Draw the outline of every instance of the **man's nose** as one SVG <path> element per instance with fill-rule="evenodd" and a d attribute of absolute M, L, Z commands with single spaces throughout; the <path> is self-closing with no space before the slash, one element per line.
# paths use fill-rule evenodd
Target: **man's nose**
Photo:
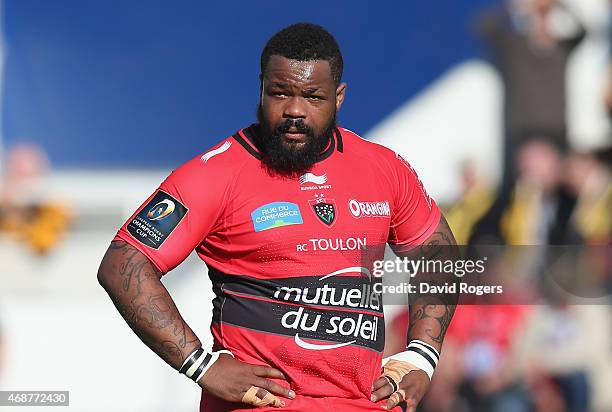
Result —
<path fill-rule="evenodd" d="M 306 108 L 306 103 L 304 98 L 298 96 L 294 96 L 289 98 L 285 106 L 283 114 L 283 118 L 306 118 L 307 113 Z"/>

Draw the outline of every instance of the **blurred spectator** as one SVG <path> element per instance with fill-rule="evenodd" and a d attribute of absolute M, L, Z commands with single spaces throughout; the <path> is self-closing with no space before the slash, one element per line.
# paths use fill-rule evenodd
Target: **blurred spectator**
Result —
<path fill-rule="evenodd" d="M 540 245 L 574 243 L 578 240 L 569 223 L 576 200 L 562 183 L 562 158 L 557 146 L 544 136 L 535 136 L 525 141 L 518 150 L 516 161 L 519 174 L 510 188 L 501 192 L 491 208 L 476 225 L 471 237 L 470 243 L 521 245 Z"/>
<path fill-rule="evenodd" d="M 0 183 L 0 234 L 18 242 L 24 243 L 34 252 L 38 254 L 45 254 L 55 247 L 67 228 L 69 220 L 69 214 L 66 206 L 50 199 L 45 192 L 45 183 L 44 178 L 48 171 L 48 160 L 42 149 L 33 144 L 21 144 L 8 151 L 3 179 Z"/>
<path fill-rule="evenodd" d="M 612 173 L 609 162 L 610 153 L 612 148 L 606 148 L 593 153 L 586 152 L 582 153 L 574 152 L 570 153 L 565 162 L 566 179 L 569 187 L 578 199 L 576 207 L 572 215 L 572 222 L 576 230 L 587 244 L 597 244 L 604 245 L 609 244 L 612 239 Z"/>
<path fill-rule="evenodd" d="M 504 6 L 482 12 L 477 21 L 477 32 L 486 42 L 491 52 L 493 61 L 499 72 L 504 85 L 504 167 L 502 186 L 512 183 L 514 160 L 518 140 L 527 134 L 536 131 L 555 138 L 553 143 L 562 150 L 567 146 L 566 129 L 566 66 L 570 54 L 585 36 L 585 29 L 564 4 L 555 0 L 512 0 Z"/>
<path fill-rule="evenodd" d="M 476 165 L 470 160 L 465 160 L 461 166 L 462 187 L 461 194 L 461 198 L 445 212 L 445 216 L 459 245 L 466 245 L 471 233 L 472 229 L 475 224 L 489 208 L 494 199 L 492 189 L 486 184 L 478 173 Z"/>

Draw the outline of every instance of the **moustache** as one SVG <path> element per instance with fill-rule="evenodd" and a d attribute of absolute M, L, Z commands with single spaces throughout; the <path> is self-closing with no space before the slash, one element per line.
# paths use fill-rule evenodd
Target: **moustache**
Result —
<path fill-rule="evenodd" d="M 287 132 L 291 129 L 295 129 L 298 133 L 302 133 L 313 136 L 314 130 L 304 123 L 303 119 L 299 119 L 295 120 L 291 119 L 286 119 L 285 121 L 276 127 L 276 132 L 282 134 Z"/>

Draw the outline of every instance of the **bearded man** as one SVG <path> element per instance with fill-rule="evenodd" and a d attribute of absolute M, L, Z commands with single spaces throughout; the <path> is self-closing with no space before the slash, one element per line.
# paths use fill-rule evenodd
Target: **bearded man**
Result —
<path fill-rule="evenodd" d="M 176 169 L 120 229 L 103 260 L 97 277 L 132 330 L 170 366 L 194 380 L 202 389 L 200 411 L 271 410 L 279 408 L 289 411 L 349 411 L 400 410 L 400 402 L 413 411 L 428 388 L 455 305 L 446 302 L 416 301 L 409 306 L 412 315 L 406 350 L 383 363 L 384 325 L 380 278 L 372 275 L 373 261 L 383 259 L 384 245 L 390 244 L 400 256 L 456 243 L 445 220 L 408 163 L 393 151 L 365 140 L 336 124 L 336 113 L 344 102 L 347 85 L 342 83 L 343 59 L 335 39 L 319 25 L 298 23 L 281 30 L 268 41 L 261 55 L 260 92 L 257 124 L 246 127 Z M 180 314 L 160 278 L 183 261 L 194 250 L 207 265 L 214 292 L 212 325 L 214 347 L 205 349 Z"/>

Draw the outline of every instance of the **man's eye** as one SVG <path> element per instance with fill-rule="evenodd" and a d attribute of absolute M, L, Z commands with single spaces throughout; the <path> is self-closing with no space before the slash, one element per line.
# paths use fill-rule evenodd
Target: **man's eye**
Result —
<path fill-rule="evenodd" d="M 324 98 L 321 96 L 311 95 L 306 97 L 308 98 L 306 99 L 315 100 L 321 100 Z"/>
<path fill-rule="evenodd" d="M 286 95 L 286 93 L 284 92 L 271 92 L 272 96 L 281 97 L 285 97 Z"/>

